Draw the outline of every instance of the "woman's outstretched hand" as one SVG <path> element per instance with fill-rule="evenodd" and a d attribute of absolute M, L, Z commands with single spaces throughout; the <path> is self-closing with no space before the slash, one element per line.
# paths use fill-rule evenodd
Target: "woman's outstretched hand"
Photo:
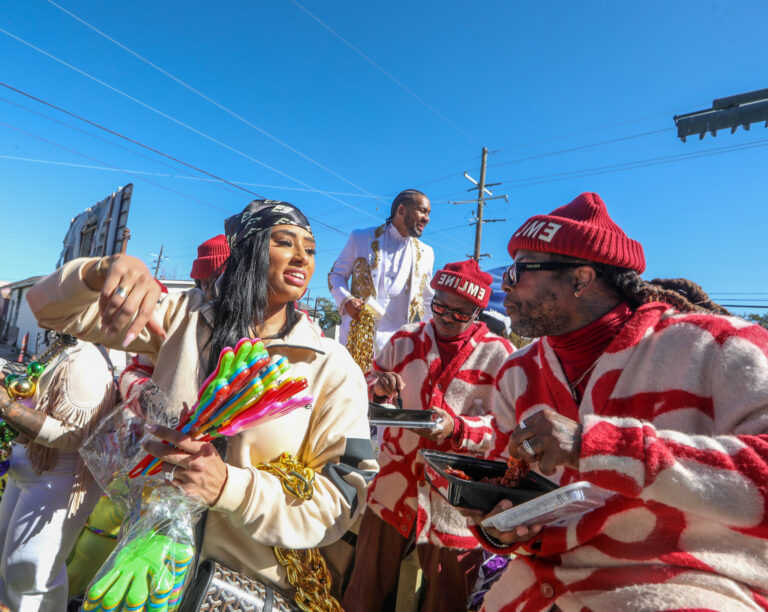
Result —
<path fill-rule="evenodd" d="M 164 461 L 163 471 L 172 484 L 176 485 L 190 495 L 199 497 L 209 506 L 215 505 L 227 480 L 227 470 L 226 465 L 213 445 L 209 442 L 198 441 L 176 430 L 158 425 L 145 425 L 146 431 L 171 444 L 166 445 L 156 441 L 150 441 L 144 444 L 146 452 Z"/>
<path fill-rule="evenodd" d="M 101 327 L 107 336 L 113 336 L 127 328 L 122 346 L 127 347 L 138 335 L 144 327 L 163 338 L 167 335 L 161 324 L 153 316 L 154 308 L 161 294 L 161 289 L 159 284 L 142 261 L 135 257 L 123 254 L 118 254 L 89 262 L 83 269 L 83 278 L 87 286 L 94 291 L 100 291 L 99 308 L 101 316 Z"/>

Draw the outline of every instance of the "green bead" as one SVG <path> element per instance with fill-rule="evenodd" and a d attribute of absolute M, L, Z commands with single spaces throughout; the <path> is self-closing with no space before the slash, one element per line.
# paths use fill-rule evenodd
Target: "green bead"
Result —
<path fill-rule="evenodd" d="M 26 370 L 29 377 L 33 379 L 37 379 L 41 375 L 45 368 L 44 364 L 38 361 L 31 361 L 27 366 Z"/>
<path fill-rule="evenodd" d="M 19 375 L 15 374 L 9 374 L 5 377 L 4 382 L 4 384 L 6 388 L 15 380 L 19 378 Z"/>
<path fill-rule="evenodd" d="M 0 444 L 4 443 L 8 443 L 15 439 L 19 433 L 4 421 L 0 419 Z"/>

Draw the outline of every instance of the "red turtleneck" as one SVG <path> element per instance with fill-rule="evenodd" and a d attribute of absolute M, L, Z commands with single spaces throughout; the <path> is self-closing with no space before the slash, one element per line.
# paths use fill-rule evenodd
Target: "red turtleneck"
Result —
<path fill-rule="evenodd" d="M 623 301 L 600 318 L 579 329 L 560 335 L 547 337 L 548 342 L 553 349 L 562 366 L 568 381 L 575 381 L 593 366 L 632 314 L 631 308 Z M 581 398 L 591 375 L 590 371 L 580 380 L 575 389 L 577 396 Z"/>
<path fill-rule="evenodd" d="M 477 322 L 469 326 L 465 331 L 458 335 L 448 338 L 441 337 L 436 328 L 433 321 L 432 323 L 441 361 L 441 365 L 444 370 L 447 367 L 464 344 L 477 329 L 478 324 Z"/>

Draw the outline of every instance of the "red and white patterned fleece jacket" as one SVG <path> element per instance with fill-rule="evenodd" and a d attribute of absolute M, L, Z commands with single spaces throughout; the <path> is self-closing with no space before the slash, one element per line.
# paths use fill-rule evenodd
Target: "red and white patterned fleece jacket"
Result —
<path fill-rule="evenodd" d="M 401 375 L 406 385 L 401 394 L 404 409 L 428 409 L 438 406 L 453 416 L 478 409 L 489 414 L 495 374 L 513 348 L 508 341 L 490 333 L 485 323 L 478 323 L 475 330 L 447 367 L 443 369 L 436 342 L 434 323 L 429 322 L 407 325 L 393 335 L 375 360 L 367 378 L 371 392 L 380 372 L 392 371 Z M 380 470 L 369 487 L 368 498 L 369 509 L 397 529 L 406 538 L 415 524 L 416 543 L 430 542 L 443 547 L 466 549 L 476 548 L 479 544 L 466 526 L 466 520 L 435 491 L 424 478 L 424 463 L 417 450 L 424 448 L 449 452 L 457 452 L 450 441 L 439 443 L 432 442 L 408 430 L 400 428 L 381 428 Z"/>
<path fill-rule="evenodd" d="M 516 423 L 543 409 L 552 409 L 583 424 L 579 472 L 562 468 L 555 477 L 562 484 L 583 479 L 616 493 L 605 506 L 561 527 L 545 527 L 538 538 L 514 550 L 522 556 L 513 561 L 485 599 L 486 611 L 543 611 L 555 604 L 565 612 L 589 610 L 761 610 L 768 606 L 768 331 L 738 318 L 696 314 L 679 314 L 663 303 L 640 306 L 597 362 L 580 405 L 572 399 L 563 371 L 545 337 L 511 356 L 499 372 L 494 408 L 495 435 L 483 438 L 498 454 Z"/>
<path fill-rule="evenodd" d="M 143 355 L 136 354 L 132 358 L 130 362 L 125 368 L 119 379 L 118 383 L 120 394 L 124 402 L 129 405 L 135 405 L 134 399 L 141 393 L 142 387 L 150 380 L 154 371 L 155 365 L 149 358 Z"/>

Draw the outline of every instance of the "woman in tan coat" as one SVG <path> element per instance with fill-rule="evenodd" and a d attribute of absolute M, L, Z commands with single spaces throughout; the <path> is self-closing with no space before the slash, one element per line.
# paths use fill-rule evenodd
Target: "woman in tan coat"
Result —
<path fill-rule="evenodd" d="M 220 350 L 246 336 L 263 338 L 269 352 L 283 355 L 292 363 L 292 376 L 306 376 L 314 403 L 311 410 L 301 410 L 230 437 L 225 461 L 210 443 L 197 442 L 159 425 L 154 431 L 160 437 L 173 443 L 176 448 L 153 444 L 147 449 L 166 462 L 164 469 L 182 489 L 205 500 L 210 509 L 201 554 L 240 572 L 290 589 L 285 569 L 277 562 L 273 548 L 304 549 L 327 545 L 342 537 L 364 506 L 366 485 L 376 470 L 368 431 L 366 386 L 362 374 L 342 345 L 324 337 L 308 317 L 294 310 L 294 303 L 306 290 L 314 270 L 315 240 L 305 216 L 290 203 L 254 200 L 242 213 L 228 219 L 225 226 L 232 253 L 218 284 L 218 298 L 209 303 L 196 288 L 180 296 L 160 296 L 160 289 L 141 260 L 124 255 L 72 261 L 30 290 L 29 302 L 41 323 L 77 336 L 148 355 L 157 364 L 152 379 L 170 397 L 170 412 L 148 415 L 150 421 L 175 425 L 183 403 L 194 404 L 200 384 L 215 366 Z M 300 501 L 284 490 L 281 478 L 255 466 L 276 462 L 285 451 L 316 473 L 311 500 Z"/>

